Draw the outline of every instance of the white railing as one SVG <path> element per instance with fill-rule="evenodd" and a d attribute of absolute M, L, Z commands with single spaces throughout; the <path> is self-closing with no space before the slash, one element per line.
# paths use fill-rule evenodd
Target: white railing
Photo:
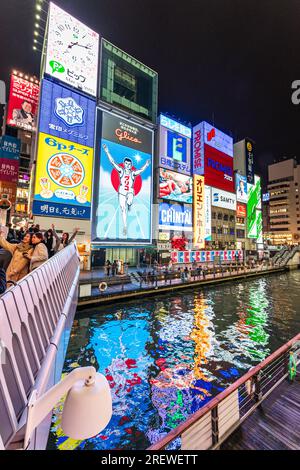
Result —
<path fill-rule="evenodd" d="M 63 364 L 71 328 L 77 305 L 79 270 L 79 258 L 76 245 L 71 244 L 24 278 L 14 287 L 8 290 L 0 299 L 0 447 L 8 449 L 23 448 L 27 411 L 28 399 L 33 390 L 37 390 L 37 396 L 42 394 L 60 379 Z M 46 444 L 51 416 L 45 424 L 36 429 L 30 443 L 30 448 L 44 448 Z"/>

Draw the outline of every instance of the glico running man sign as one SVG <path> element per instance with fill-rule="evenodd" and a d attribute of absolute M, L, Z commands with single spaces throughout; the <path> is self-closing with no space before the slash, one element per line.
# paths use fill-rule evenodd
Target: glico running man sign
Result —
<path fill-rule="evenodd" d="M 151 210 L 152 200 L 153 132 L 128 120 L 105 111 L 97 110 L 97 149 L 94 186 L 93 242 L 110 243 L 122 243 L 126 245 L 151 244 L 152 220 L 152 214 Z"/>

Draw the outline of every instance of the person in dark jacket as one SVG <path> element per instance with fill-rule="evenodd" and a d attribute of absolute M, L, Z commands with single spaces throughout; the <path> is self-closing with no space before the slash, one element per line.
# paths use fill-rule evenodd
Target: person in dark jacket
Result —
<path fill-rule="evenodd" d="M 6 274 L 4 269 L 2 268 L 0 268 L 0 295 L 4 293 L 7 287 L 6 278 Z"/>
<path fill-rule="evenodd" d="M 0 248 L 0 269 L 2 269 L 6 272 L 7 269 L 10 263 L 12 258 L 12 254 L 7 250 L 2 248 Z"/>

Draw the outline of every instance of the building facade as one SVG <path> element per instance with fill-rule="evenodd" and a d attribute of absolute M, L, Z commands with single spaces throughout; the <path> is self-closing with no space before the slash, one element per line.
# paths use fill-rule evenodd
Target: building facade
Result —
<path fill-rule="evenodd" d="M 300 177 L 300 167 L 295 159 L 286 159 L 268 166 L 268 190 L 270 198 L 269 203 L 269 218 L 270 222 L 268 236 L 268 242 L 272 245 L 292 244 L 299 243 L 300 235 L 300 201 L 299 197 Z"/>

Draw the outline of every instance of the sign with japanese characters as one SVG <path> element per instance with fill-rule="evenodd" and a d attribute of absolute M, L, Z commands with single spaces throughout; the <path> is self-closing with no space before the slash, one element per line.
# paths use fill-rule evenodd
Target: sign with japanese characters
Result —
<path fill-rule="evenodd" d="M 20 146 L 20 139 L 10 136 L 4 136 L 0 138 L 0 181 L 10 182 L 13 183 L 17 183 L 18 179 L 19 168 Z"/>
<path fill-rule="evenodd" d="M 205 248 L 205 193 L 204 176 L 194 175 L 193 186 L 194 199 L 193 204 L 193 237 L 193 245 L 197 248 Z"/>
<path fill-rule="evenodd" d="M 39 94 L 39 85 L 31 81 L 12 74 L 11 77 L 10 92 L 7 113 L 7 125 L 20 128 L 30 131 L 34 130 L 36 126 L 36 118 Z"/>
<path fill-rule="evenodd" d="M 49 135 L 50 134 L 40 133 L 38 147 L 36 177 L 33 207 L 33 214 L 38 215 L 61 217 L 68 217 L 90 219 L 92 174 L 93 158 L 93 148 L 85 146 Z"/>
<path fill-rule="evenodd" d="M 178 131 L 177 128 L 171 129 L 164 124 L 166 120 L 161 117 L 160 121 L 159 142 L 159 166 L 167 169 L 174 170 L 179 173 L 190 175 L 191 173 L 191 139 L 186 136 L 188 129 L 191 134 L 191 129 L 185 127 L 178 123 Z"/>
<path fill-rule="evenodd" d="M 90 147 L 94 147 L 95 105 L 95 101 L 67 88 L 44 79 L 42 84 L 41 97 L 39 131 L 45 133 Z"/>
<path fill-rule="evenodd" d="M 75 18 L 51 2 L 49 10 L 49 15 L 45 72 L 61 81 L 66 83 L 91 95 L 96 96 L 98 69 L 99 43 L 99 34 L 95 32 Z"/>

